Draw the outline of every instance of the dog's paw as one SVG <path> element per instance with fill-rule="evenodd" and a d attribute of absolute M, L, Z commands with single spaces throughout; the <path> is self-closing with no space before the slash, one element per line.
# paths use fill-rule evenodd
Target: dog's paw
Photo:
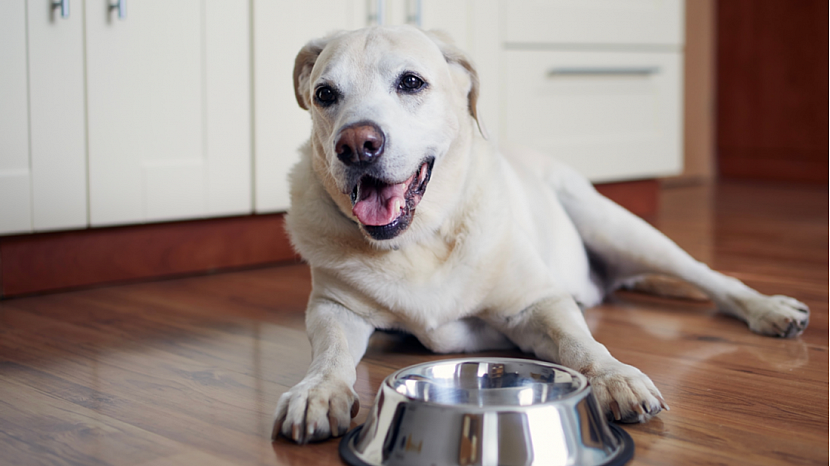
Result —
<path fill-rule="evenodd" d="M 608 419 L 627 423 L 644 422 L 664 409 L 669 409 L 658 389 L 648 377 L 635 367 L 623 364 L 617 361 L 599 366 L 595 366 L 593 370 L 586 374 L 590 381 L 594 395 Z"/>
<path fill-rule="evenodd" d="M 305 379 L 280 397 L 275 413 L 271 437 L 273 441 L 280 434 L 300 444 L 327 439 L 345 434 L 349 427 L 351 418 L 357 415 L 359 408 L 358 396 L 349 384 L 339 379 L 315 377 Z"/>
<path fill-rule="evenodd" d="M 745 301 L 747 324 L 753 332 L 764 335 L 788 338 L 797 336 L 803 333 L 809 322 L 809 308 L 803 303 L 789 297 L 780 295 L 772 296 L 762 296 Z"/>

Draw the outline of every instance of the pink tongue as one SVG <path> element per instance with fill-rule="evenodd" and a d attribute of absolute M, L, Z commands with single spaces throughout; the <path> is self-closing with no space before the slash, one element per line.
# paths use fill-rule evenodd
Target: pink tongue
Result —
<path fill-rule="evenodd" d="M 390 224 L 400 215 L 401 209 L 405 204 L 405 193 L 408 182 L 398 184 L 381 186 L 369 185 L 362 185 L 360 191 L 360 198 L 353 207 L 353 213 L 363 225 L 372 226 L 381 226 Z"/>

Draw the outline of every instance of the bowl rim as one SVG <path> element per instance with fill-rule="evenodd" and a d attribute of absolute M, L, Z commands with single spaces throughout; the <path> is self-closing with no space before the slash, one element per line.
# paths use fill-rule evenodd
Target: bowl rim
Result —
<path fill-rule="evenodd" d="M 382 385 L 403 397 L 409 402 L 429 406 L 462 409 L 468 412 L 490 412 L 499 410 L 522 411 L 547 406 L 558 405 L 572 398 L 583 398 L 591 391 L 589 381 L 584 375 L 573 369 L 543 360 L 503 357 L 474 357 L 472 358 L 451 358 L 434 360 L 407 366 L 395 371 L 383 380 Z M 472 404 L 455 404 L 427 401 L 407 395 L 396 390 L 392 383 L 403 373 L 426 366 L 433 366 L 442 364 L 467 363 L 516 363 L 536 365 L 563 371 L 575 378 L 580 383 L 576 389 L 560 398 L 553 400 L 525 405 L 499 404 L 490 404 L 483 406 Z"/>

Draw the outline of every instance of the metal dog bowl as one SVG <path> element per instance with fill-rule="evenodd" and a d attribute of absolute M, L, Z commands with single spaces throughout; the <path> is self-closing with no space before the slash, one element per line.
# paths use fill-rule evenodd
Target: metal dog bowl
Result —
<path fill-rule="evenodd" d="M 632 438 L 619 427 L 607 423 L 592 393 L 586 378 L 577 372 L 558 365 L 537 361 L 503 358 L 475 358 L 438 361 L 407 367 L 388 376 L 381 385 L 374 406 L 365 423 L 349 432 L 340 442 L 340 455 L 351 466 L 410 465 L 416 466 L 471 465 L 622 465 L 632 458 L 634 450 Z"/>

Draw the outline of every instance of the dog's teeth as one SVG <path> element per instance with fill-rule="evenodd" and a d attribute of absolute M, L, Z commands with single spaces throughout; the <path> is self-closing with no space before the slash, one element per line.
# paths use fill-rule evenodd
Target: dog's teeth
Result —
<path fill-rule="evenodd" d="M 400 199 L 395 199 L 394 202 L 393 207 L 393 211 L 396 212 L 400 212 L 402 209 L 403 204 Z"/>
<path fill-rule="evenodd" d="M 350 195 L 350 199 L 353 206 L 357 201 L 359 188 L 359 185 L 355 185 L 355 186 Z"/>

